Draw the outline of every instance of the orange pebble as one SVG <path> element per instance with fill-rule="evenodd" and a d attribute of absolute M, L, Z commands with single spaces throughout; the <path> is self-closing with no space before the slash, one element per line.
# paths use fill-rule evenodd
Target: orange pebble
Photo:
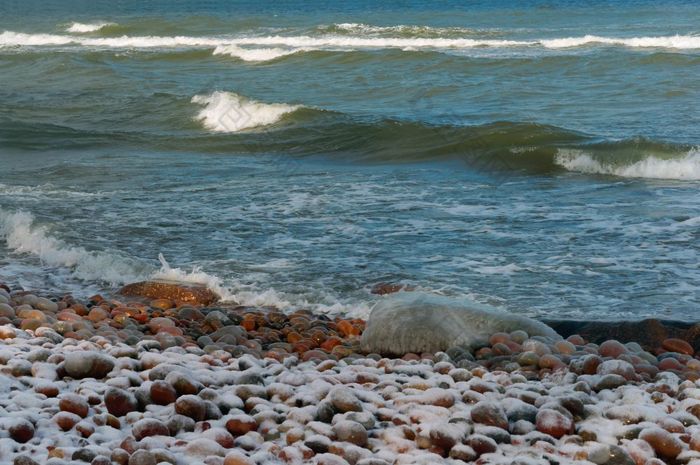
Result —
<path fill-rule="evenodd" d="M 254 320 L 250 319 L 245 319 L 241 322 L 240 326 L 242 326 L 247 331 L 251 331 L 255 330 L 256 326 L 256 322 Z"/>

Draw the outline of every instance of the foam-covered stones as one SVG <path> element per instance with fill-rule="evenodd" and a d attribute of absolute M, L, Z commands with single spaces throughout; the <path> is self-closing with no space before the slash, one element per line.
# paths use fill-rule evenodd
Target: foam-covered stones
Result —
<path fill-rule="evenodd" d="M 67 375 L 75 379 L 90 378 L 103 379 L 114 367 L 114 362 L 112 358 L 104 354 L 93 351 L 79 351 L 69 353 L 65 356 L 64 369 Z"/>

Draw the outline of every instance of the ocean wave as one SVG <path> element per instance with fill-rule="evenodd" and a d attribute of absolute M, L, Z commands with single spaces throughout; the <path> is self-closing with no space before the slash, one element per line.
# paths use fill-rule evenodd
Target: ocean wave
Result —
<path fill-rule="evenodd" d="M 525 40 L 517 40 L 476 37 L 380 37 L 366 35 L 358 36 L 335 34 L 313 35 L 280 35 L 237 37 L 150 36 L 88 37 L 73 35 L 45 34 L 31 34 L 4 30 L 0 35 L 0 47 L 34 46 L 71 46 L 142 49 L 165 48 L 212 48 L 215 54 L 228 54 L 245 60 L 262 61 L 304 51 L 327 50 L 346 52 L 361 49 L 398 49 L 406 51 L 426 50 L 449 51 L 478 48 L 508 48 L 541 47 L 548 49 L 563 49 L 594 45 L 619 46 L 635 48 L 659 48 L 684 50 L 700 48 L 700 36 L 686 35 L 621 38 L 588 35 L 577 37 Z"/>
<path fill-rule="evenodd" d="M 542 40 L 538 42 L 545 47 L 553 49 L 570 48 L 599 44 L 606 45 L 615 45 L 633 48 L 655 48 L 678 49 L 696 49 L 700 48 L 700 36 L 681 35 L 649 37 L 617 38 L 588 35 L 580 37 L 574 37 Z"/>
<path fill-rule="evenodd" d="M 221 45 L 216 47 L 213 53 L 215 55 L 226 55 L 240 59 L 244 61 L 255 62 L 262 62 L 274 60 L 278 58 L 311 50 L 307 48 L 293 48 L 289 49 L 274 47 L 276 48 L 242 48 L 236 45 Z"/>
<path fill-rule="evenodd" d="M 146 268 L 141 264 L 133 260 L 105 252 L 92 252 L 80 247 L 71 246 L 51 235 L 47 227 L 36 225 L 34 216 L 26 211 L 12 212 L 0 211 L 0 239 L 4 240 L 8 249 L 21 254 L 29 254 L 39 259 L 42 264 L 51 267 L 63 267 L 70 268 L 73 276 L 78 279 L 86 281 L 98 281 L 116 285 L 143 279 Z"/>
<path fill-rule="evenodd" d="M 332 25 L 318 28 L 322 33 L 340 33 L 363 34 L 394 34 L 411 37 L 438 37 L 462 35 L 494 33 L 493 31 L 458 27 L 437 27 L 422 25 L 403 25 L 381 26 L 362 23 L 337 23 Z"/>
<path fill-rule="evenodd" d="M 635 161 L 625 163 L 610 157 L 603 159 L 598 158 L 594 155 L 582 149 L 560 149 L 555 158 L 555 163 L 571 171 L 593 174 L 602 174 L 633 178 L 665 179 L 672 180 L 700 180 L 700 150 L 696 148 L 673 158 L 663 158 L 652 155 L 642 156 L 642 158 Z"/>
<path fill-rule="evenodd" d="M 229 301 L 238 302 L 238 300 L 229 288 L 225 287 L 222 280 L 218 277 L 204 272 L 200 267 L 195 267 L 189 272 L 180 268 L 173 268 L 166 260 L 162 252 L 158 258 L 161 264 L 161 268 L 150 276 L 150 279 L 158 279 L 175 281 L 185 283 L 199 284 L 205 286 L 217 294 L 225 301 Z"/>
<path fill-rule="evenodd" d="M 302 106 L 275 103 L 269 104 L 256 101 L 231 92 L 217 91 L 209 95 L 198 95 L 192 98 L 192 102 L 204 106 L 196 117 L 209 131 L 230 133 L 239 132 L 244 130 L 269 126 L 281 120 L 283 116 L 300 108 Z"/>
<path fill-rule="evenodd" d="M 177 151 L 194 151 L 202 153 L 273 153 L 288 157 L 322 156 L 358 163 L 417 163 L 459 160 L 469 169 L 486 172 L 517 172 L 543 174 L 555 174 L 565 170 L 632 177 L 687 180 L 700 180 L 700 155 L 693 145 L 638 138 L 610 141 L 592 135 L 544 124 L 502 121 L 479 125 L 435 125 L 416 121 L 384 120 L 365 120 L 347 114 L 297 105 L 258 102 L 231 92 L 216 91 L 210 94 L 197 95 L 181 103 L 178 97 L 171 104 L 172 111 L 181 112 L 183 123 L 178 132 L 165 134 L 138 132 L 105 133 L 44 124 L 0 120 L 0 140 L 7 147 L 37 150 L 110 146 L 116 140 L 135 146 Z M 202 107 L 195 118 L 207 131 L 192 127 L 191 120 L 191 103 Z M 273 132 L 258 130 L 278 124 Z"/>
<path fill-rule="evenodd" d="M 106 27 L 117 25 L 111 22 L 107 22 L 99 21 L 101 22 L 88 23 L 84 23 L 74 22 L 66 28 L 66 31 L 72 33 L 89 33 L 98 31 Z"/>

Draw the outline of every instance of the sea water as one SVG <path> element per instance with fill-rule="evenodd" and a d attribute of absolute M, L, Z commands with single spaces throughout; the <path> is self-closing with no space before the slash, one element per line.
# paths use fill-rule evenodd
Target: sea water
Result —
<path fill-rule="evenodd" d="M 9 1 L 0 4 L 0 281 L 42 291 L 84 296 L 148 277 L 174 278 L 205 283 L 226 298 L 247 305 L 267 305 L 364 316 L 378 297 L 369 292 L 376 282 L 402 283 L 439 294 L 468 297 L 521 314 L 554 318 L 637 319 L 651 316 L 693 321 L 700 309 L 700 109 L 700 5 L 691 1 L 631 1 L 335 2 L 123 1 L 118 3 Z"/>

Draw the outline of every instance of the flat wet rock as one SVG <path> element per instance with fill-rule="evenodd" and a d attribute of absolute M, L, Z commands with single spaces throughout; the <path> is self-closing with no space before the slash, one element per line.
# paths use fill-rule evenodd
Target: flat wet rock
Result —
<path fill-rule="evenodd" d="M 220 296 L 215 293 L 206 287 L 201 285 L 162 280 L 152 280 L 129 284 L 121 288 L 118 293 L 125 296 L 146 298 L 151 299 L 164 299 L 168 301 L 172 301 L 196 305 L 210 305 L 220 300 Z M 162 301 L 157 304 L 162 307 L 166 304 Z"/>

